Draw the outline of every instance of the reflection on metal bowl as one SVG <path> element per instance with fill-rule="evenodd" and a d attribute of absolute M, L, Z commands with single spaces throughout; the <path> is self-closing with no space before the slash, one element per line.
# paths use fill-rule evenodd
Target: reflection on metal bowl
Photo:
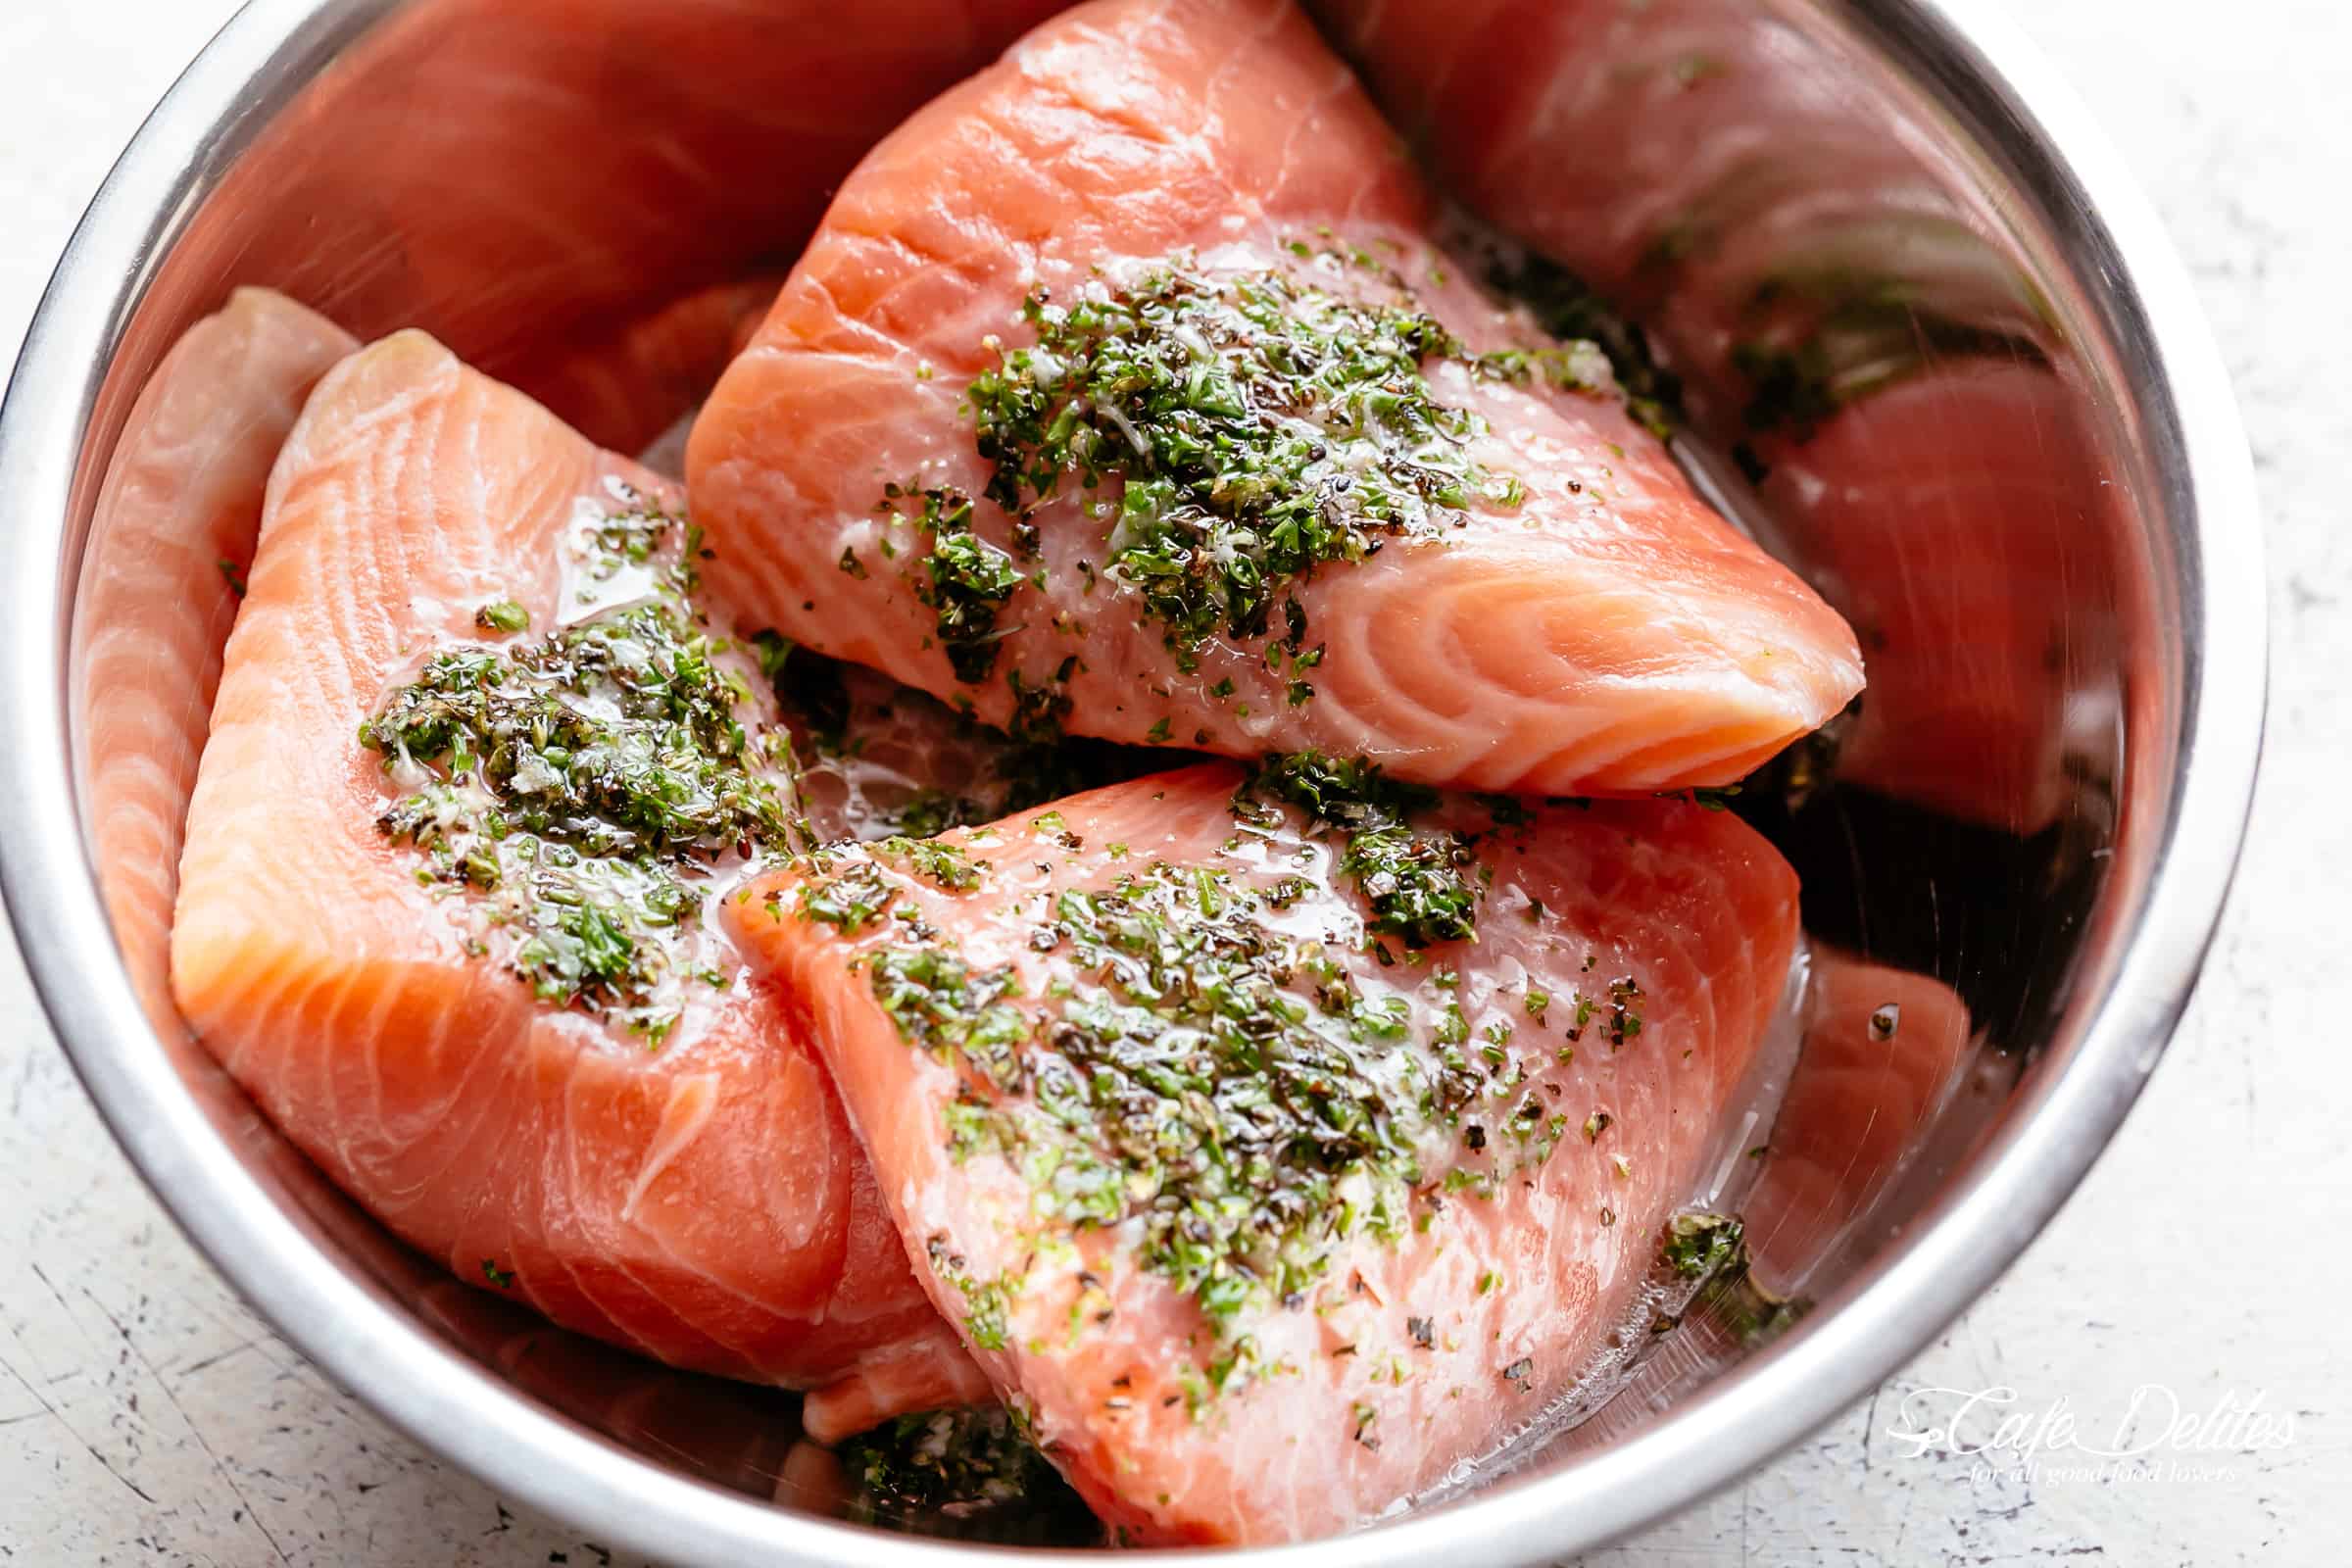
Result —
<path fill-rule="evenodd" d="M 1872 682 L 1858 709 L 1768 770 L 1737 803 L 1799 866 L 1817 961 L 1808 1030 L 1746 1185 L 1756 1288 L 1812 1301 L 1801 1323 L 1760 1345 L 1718 1316 L 1639 1358 L 1613 1401 L 1446 1501 L 1289 1561 L 1395 1565 L 1466 1549 L 1493 1563 L 1557 1558 L 1687 1502 L 1767 1457 L 1886 1375 L 1991 1281 L 2056 1208 L 2130 1105 L 2188 991 L 2233 860 L 2259 741 L 2264 619 L 2245 453 L 2219 367 L 2154 224 L 2062 92 L 1998 29 L 1921 0 L 1399 0 L 1359 7 L 1314 7 L 1467 218 L 1501 234 L 1521 284 L 1584 283 L 1642 326 L 1625 339 L 1683 416 L 1676 448 L 1736 518 L 1811 575 L 1862 632 Z M 123 1145 L 209 1254 L 295 1343 L 395 1423 L 511 1494 L 666 1561 L 947 1563 L 971 1550 L 824 1519 L 832 1479 L 803 1446 L 791 1397 L 662 1370 L 564 1335 L 440 1276 L 335 1194 L 186 1036 L 162 985 L 170 866 L 230 603 L 212 572 L 254 523 L 233 506 L 139 510 L 138 465 L 192 437 L 161 397 L 134 407 L 170 347 L 242 284 L 279 288 L 364 338 L 416 323 L 610 443 L 638 446 L 680 416 L 858 156 L 907 111 L 1058 7 L 1050 0 L 899 0 L 845 11 L 810 0 L 257 0 L 207 49 L 127 152 L 77 233 L 29 336 L 0 426 L 0 492 L 9 499 L 4 862 L 10 909 L 56 1027 Z M 102 629 L 126 602 L 169 617 L 181 665 L 134 672 L 108 662 Z M 652 401 L 619 395 L 577 352 L 611 344 L 656 368 Z M 268 370 L 297 399 L 315 354 L 296 345 Z"/>

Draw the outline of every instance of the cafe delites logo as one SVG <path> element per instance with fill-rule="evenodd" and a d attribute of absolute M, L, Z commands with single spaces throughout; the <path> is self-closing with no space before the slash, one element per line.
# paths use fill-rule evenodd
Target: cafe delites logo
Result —
<path fill-rule="evenodd" d="M 1905 1457 L 1949 1456 L 1972 1458 L 1979 1480 L 2022 1475 L 2035 1481 L 2225 1482 L 2239 1479 L 2241 1461 L 2255 1453 L 2288 1447 L 2295 1440 L 2294 1414 L 2270 1409 L 2268 1392 L 2227 1391 L 2211 1401 L 2186 1401 L 2166 1385 L 2139 1385 L 2117 1411 L 2079 1411 L 2066 1395 L 2039 1405 L 2029 1404 L 2015 1388 L 2004 1385 L 1979 1390 L 1928 1386 L 1905 1393 L 1882 1433 Z"/>

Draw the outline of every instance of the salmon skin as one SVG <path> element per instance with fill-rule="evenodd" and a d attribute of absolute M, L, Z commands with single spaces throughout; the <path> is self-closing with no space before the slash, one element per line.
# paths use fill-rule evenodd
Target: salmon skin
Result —
<path fill-rule="evenodd" d="M 876 667 L 999 724 L 1247 756 L 1306 749 L 1371 757 L 1400 778 L 1537 794 L 1643 792 L 1730 782 L 1840 709 L 1862 683 L 1852 633 L 1813 592 L 1714 515 L 1621 402 L 1598 352 L 1553 343 L 1483 294 L 1433 243 L 1434 212 L 1395 137 L 1288 0 L 1101 0 L 1044 24 L 991 68 L 914 115 L 852 173 L 756 338 L 716 386 L 688 442 L 694 511 L 720 550 L 713 586 L 795 640 Z"/>
<path fill-rule="evenodd" d="M 115 935 L 146 1012 L 172 1032 L 168 947 L 186 808 L 220 672 L 220 651 L 237 609 L 260 519 L 264 487 L 275 455 L 318 378 L 359 344 L 334 324 L 274 292 L 249 288 L 236 291 L 220 311 L 194 323 L 157 366 L 125 422 L 94 510 L 88 568 L 77 599 L 74 706 L 83 772 L 89 787 L 92 851 Z"/>
<path fill-rule="evenodd" d="M 1307 758 L 1249 775 L 1222 762 L 1116 785 L 926 844 L 830 850 L 752 882 L 725 909 L 832 1070 L 918 1272 L 1012 1408 L 1105 1522 L 1132 1542 L 1260 1543 L 1314 1537 L 1363 1524 L 1536 1421 L 1592 1364 L 1659 1260 L 1662 1227 L 1700 1179 L 1721 1118 L 1785 993 L 1796 937 L 1796 878 L 1766 843 L 1735 817 L 1681 799 L 1532 808 L 1390 796 L 1376 778 Z"/>
<path fill-rule="evenodd" d="M 624 1028 L 622 1011 L 553 1004 L 521 980 L 525 937 L 473 887 L 438 876 L 420 849 L 440 822 L 409 818 L 410 843 L 387 832 L 394 809 L 464 808 L 467 783 L 434 781 L 404 748 L 393 758 L 362 737 L 423 667 L 486 668 L 593 609 L 580 595 L 639 593 L 625 538 L 675 535 L 676 489 L 628 461 L 597 450 L 531 401 L 468 369 L 422 333 L 401 332 L 347 359 L 321 380 L 278 454 L 190 808 L 172 943 L 172 986 L 188 1023 L 285 1134 L 389 1228 L 473 1284 L 674 1365 L 804 1387 L 873 1368 L 874 1384 L 842 1395 L 855 1409 L 971 1392 L 977 1381 L 913 1279 L 819 1061 L 714 930 L 694 951 L 710 979 L 679 969 L 679 1013 L 665 1030 Z M 543 844 L 540 863 L 501 865 L 498 888 L 536 888 L 569 861 Z M 733 719 L 758 737 L 774 719 L 750 677 Z M 541 985 L 568 949 L 535 926 L 550 948 Z M 617 528 L 619 556 L 587 551 Z M 624 662 L 626 644 L 578 645 Z"/>

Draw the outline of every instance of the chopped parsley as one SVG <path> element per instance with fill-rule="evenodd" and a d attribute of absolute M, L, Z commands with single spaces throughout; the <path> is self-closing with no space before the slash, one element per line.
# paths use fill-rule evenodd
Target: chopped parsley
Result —
<path fill-rule="evenodd" d="M 908 490 L 893 484 L 885 490 L 884 510 L 895 511 L 905 501 L 917 504 L 914 519 L 932 538 L 928 552 L 917 559 L 924 576 L 914 584 L 920 601 L 935 612 L 934 634 L 958 681 L 978 685 L 993 672 L 1003 638 L 1018 628 L 998 628 L 999 614 L 1026 577 L 1009 554 L 971 531 L 973 506 L 969 497 L 954 487 Z"/>
<path fill-rule="evenodd" d="M 1785 1331 L 1809 1311 L 1812 1303 L 1806 1298 L 1781 1297 L 1755 1281 L 1741 1222 L 1733 1217 L 1701 1209 L 1689 1209 L 1675 1215 L 1663 1228 L 1659 1254 L 1669 1273 L 1683 1280 L 1699 1282 L 1690 1309 L 1701 1310 L 1746 1346 L 1757 1346 Z M 1683 1322 L 1683 1316 L 1661 1318 L 1659 1327 L 1669 1330 Z"/>
<path fill-rule="evenodd" d="M 937 1278 L 959 1293 L 965 1303 L 964 1327 L 973 1347 L 983 1351 L 1003 1350 L 1008 1341 L 1010 1293 L 1002 1279 L 981 1282 L 966 1271 L 966 1259 L 952 1250 L 944 1233 L 927 1239 L 926 1252 Z"/>
<path fill-rule="evenodd" d="M 953 795 L 941 790 L 928 788 L 919 790 L 898 808 L 893 824 L 900 835 L 920 839 L 935 837 L 953 828 L 991 820 L 997 815 L 967 797 Z"/>
<path fill-rule="evenodd" d="M 512 935 L 511 964 L 544 1001 L 620 1019 L 657 1043 L 676 1020 L 682 984 L 710 976 L 681 970 L 680 934 L 701 918 L 693 884 L 714 859 L 790 846 L 790 784 L 775 767 L 784 743 L 746 727 L 740 709 L 750 692 L 720 660 L 728 646 L 707 633 L 691 604 L 693 535 L 679 564 L 662 574 L 659 591 L 530 641 L 435 653 L 359 730 L 400 792 L 377 819 L 382 833 L 421 855 L 420 881 L 467 888 L 483 898 L 485 924 Z M 606 518 L 591 533 L 602 565 L 648 561 L 677 520 L 652 514 Z M 509 630 L 520 607 L 489 605 L 476 614 L 484 629 Z"/>
<path fill-rule="evenodd" d="M 904 1039 L 966 1069 L 988 1092 L 969 1095 L 955 1119 L 962 1145 L 1003 1150 L 1033 1180 L 1040 1211 L 1083 1227 L 1141 1220 L 1143 1261 L 1196 1300 L 1222 1330 L 1248 1305 L 1292 1298 L 1321 1275 L 1338 1244 L 1358 1230 L 1396 1235 L 1417 1174 L 1409 1139 L 1423 1123 L 1421 1064 L 1396 1048 L 1403 1019 L 1360 994 L 1341 967 L 1265 925 L 1263 896 L 1221 871 L 1151 862 L 1096 892 L 1061 891 L 1040 936 L 1071 956 L 1076 981 L 1041 1002 L 1035 1025 L 1010 1000 L 1016 981 L 1008 969 L 977 969 L 945 946 L 885 946 L 862 956 L 874 994 Z M 1312 974 L 1311 999 L 1295 989 Z"/>
<path fill-rule="evenodd" d="M 979 885 L 983 869 L 958 846 L 936 841 L 894 836 L 872 845 L 870 854 L 895 861 L 946 891 L 967 892 Z"/>
<path fill-rule="evenodd" d="M 1018 1519 L 1033 1532 L 1041 1519 L 1051 1521 L 1054 1534 L 1095 1533 L 1083 1504 L 1002 1405 L 988 1405 L 903 1415 L 846 1441 L 838 1451 L 850 1489 L 847 1515 L 856 1522 L 929 1533 L 975 1526 L 994 1519 Z"/>
<path fill-rule="evenodd" d="M 1378 826 L 1434 805 L 1439 799 L 1436 790 L 1387 777 L 1378 764 L 1360 757 L 1347 761 L 1310 751 L 1265 758 L 1251 776 L 1250 787 L 1300 807 L 1319 819 L 1344 827 Z"/>
<path fill-rule="evenodd" d="M 1677 1214 L 1667 1223 L 1661 1245 L 1662 1255 L 1671 1270 L 1685 1278 L 1701 1279 L 1711 1275 L 1742 1254 L 1743 1228 L 1737 1218 L 1693 1208 Z"/>
<path fill-rule="evenodd" d="M 1608 1010 L 1604 1023 L 1604 1032 L 1613 1046 L 1621 1046 L 1639 1035 L 1643 1027 L 1643 1017 L 1639 1009 L 1644 996 L 1638 982 L 1629 976 L 1611 982 L 1608 989 Z M 1583 1024 L 1590 1015 L 1590 1008 L 1580 1001 L 1578 1023 Z"/>
<path fill-rule="evenodd" d="M 1661 440 L 1669 439 L 1682 411 L 1679 378 L 1660 367 L 1643 331 L 1607 305 L 1580 277 L 1544 258 L 1519 253 L 1498 261 L 1490 270 L 1494 285 L 1525 302 L 1544 331 L 1573 349 L 1583 344 L 1596 347 L 1606 360 L 1631 416 Z M 1589 378 L 1587 369 L 1575 372 Z"/>
<path fill-rule="evenodd" d="M 799 890 L 799 916 L 804 920 L 830 924 L 845 935 L 856 935 L 882 915 L 896 899 L 897 889 L 876 862 L 858 858 L 836 875 L 803 883 Z M 831 858 L 820 851 L 819 859 Z"/>
<path fill-rule="evenodd" d="M 887 949 L 867 959 L 873 992 L 903 1040 L 923 1046 L 944 1061 L 960 1057 L 1001 1090 L 1019 1088 L 1026 1070 L 1017 1051 L 1028 1030 L 1023 1013 L 1005 998 L 1017 995 L 1018 978 L 1009 967 L 974 971 L 959 956 L 940 946 Z M 810 882 L 807 896 L 820 896 L 825 883 Z"/>
<path fill-rule="evenodd" d="M 1555 991 L 1493 992 L 1414 948 L 1471 938 L 1485 883 L 1476 846 L 1525 829 L 1527 813 L 1489 802 L 1479 834 L 1461 836 L 1415 821 L 1425 809 L 1449 822 L 1464 803 L 1386 778 L 1373 764 L 1304 755 L 1268 759 L 1234 797 L 1235 835 L 1201 863 L 1170 863 L 1142 844 L 1102 844 L 1098 861 L 1063 860 L 1090 848 L 1057 809 L 1006 822 L 1002 853 L 931 866 L 906 842 L 809 856 L 798 892 L 805 908 L 864 939 L 848 961 L 905 1043 L 955 1070 L 938 1130 L 951 1159 L 998 1158 L 1024 1180 L 1039 1256 L 1070 1232 L 1116 1229 L 1121 1252 L 1200 1308 L 1205 1327 L 1185 1397 L 1195 1407 L 1236 1382 L 1268 1375 L 1250 1318 L 1336 1291 L 1348 1249 L 1405 1236 L 1455 1200 L 1497 1200 L 1575 1136 L 1550 1071 L 1559 1043 L 1543 1025 L 1583 1002 L 1564 980 L 1583 956 L 1546 944 Z M 1010 902 L 1026 951 L 1017 962 L 970 951 L 930 926 L 942 905 L 920 882 L 956 894 L 986 862 L 1057 879 Z M 1003 1338 L 1027 1266 L 993 1281 L 969 1280 L 941 1238 L 933 1272 L 963 1295 L 967 1331 L 982 1345 Z M 1432 1346 L 1436 1322 L 1399 1310 L 1413 1345 Z M 1596 1142 L 1610 1117 L 1596 1110 L 1584 1129 Z M 1618 995 L 1629 1010 L 1641 994 L 1629 978 Z"/>
<path fill-rule="evenodd" d="M 510 599 L 483 605 L 475 612 L 474 622 L 479 630 L 502 633 L 514 633 L 528 629 L 530 618 L 524 607 Z"/>
<path fill-rule="evenodd" d="M 1462 448 L 1486 427 L 1476 415 L 1438 402 L 1421 370 L 1428 358 L 1465 356 L 1459 341 L 1432 317 L 1405 304 L 1360 304 L 1281 269 L 1213 275 L 1176 257 L 1122 287 L 1095 286 L 1066 307 L 1034 290 L 1022 307 L 1036 345 L 1004 351 L 968 388 L 980 456 L 994 466 L 987 496 L 1016 514 L 1072 483 L 1090 492 L 1109 475 L 1124 481 L 1107 535 L 1111 571 L 1135 589 L 1181 658 L 1218 632 L 1239 640 L 1264 636 L 1283 590 L 1323 564 L 1359 561 L 1394 537 L 1435 534 L 1458 524 L 1489 479 Z M 1304 618 L 1286 618 L 1294 647 Z"/>
<path fill-rule="evenodd" d="M 1247 811 L 1247 798 L 1262 794 L 1288 801 L 1348 833 L 1338 868 L 1352 880 L 1371 907 L 1371 931 L 1398 937 L 1410 949 L 1473 938 L 1481 888 L 1469 872 L 1475 862 L 1471 840 L 1461 834 L 1410 825 L 1406 816 L 1437 802 L 1435 791 L 1387 778 L 1378 765 L 1360 758 L 1346 762 L 1310 751 L 1266 759 L 1250 777 L 1237 811 Z"/>
<path fill-rule="evenodd" d="M 1455 834 L 1419 831 L 1397 823 L 1353 832 L 1339 861 L 1341 872 L 1353 878 L 1371 907 L 1370 930 L 1397 936 L 1411 949 L 1474 938 L 1479 890 L 1463 873 L 1476 862 L 1467 842 Z"/>
<path fill-rule="evenodd" d="M 642 854 L 662 859 L 715 854 L 753 842 L 781 842 L 787 822 L 783 804 L 736 709 L 748 694 L 714 660 L 724 647 L 699 628 L 681 601 L 658 601 L 597 615 L 537 642 L 499 653 L 459 650 L 435 655 L 415 680 L 397 689 L 362 731 L 365 743 L 391 759 L 425 763 L 489 792 L 503 826 L 488 829 L 493 838 L 519 830 L 591 856 Z"/>

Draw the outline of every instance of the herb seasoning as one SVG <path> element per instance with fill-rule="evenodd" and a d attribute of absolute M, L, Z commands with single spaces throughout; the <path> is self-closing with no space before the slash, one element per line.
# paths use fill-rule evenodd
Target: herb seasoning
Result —
<path fill-rule="evenodd" d="M 1410 1065 L 1393 1058 L 1399 1021 L 1348 987 L 1341 971 L 1263 923 L 1264 897 L 1225 872 L 1152 861 L 1098 892 L 1061 891 L 1044 932 L 1069 956 L 1076 978 L 1035 1026 L 1010 1001 L 1018 982 L 1007 969 L 976 970 L 945 947 L 886 946 L 865 957 L 872 989 L 904 1039 L 960 1064 L 996 1095 L 972 1097 L 957 1120 L 961 1148 L 1000 1148 L 1033 1178 L 1040 1210 L 1078 1225 L 1106 1226 L 1141 1215 L 1145 1262 L 1197 1299 L 1214 1322 L 1228 1325 L 1244 1307 L 1291 1298 L 1320 1276 L 1335 1247 L 1359 1227 L 1394 1235 L 1418 1173 L 1408 1144 L 1419 1117 Z M 1309 971 L 1327 976 L 1327 991 L 1310 1003 L 1291 989 Z M 823 889 L 846 873 L 804 885 Z"/>
<path fill-rule="evenodd" d="M 1438 401 L 1421 369 L 1431 357 L 1468 359 L 1458 339 L 1400 292 L 1398 304 L 1361 304 L 1279 268 L 1214 275 L 1178 257 L 1116 288 L 1096 286 L 1065 307 L 1035 290 L 1022 307 L 1036 344 L 1007 351 L 968 388 L 980 456 L 994 466 L 987 496 L 1016 514 L 1072 484 L 1091 491 L 1109 475 L 1123 480 L 1108 535 L 1110 570 L 1137 590 L 1181 660 L 1215 633 L 1248 640 L 1267 634 L 1278 596 L 1321 564 L 1359 561 L 1395 537 L 1438 534 L 1461 523 L 1476 495 L 1494 503 L 1519 491 L 1490 479 L 1463 448 L 1486 428 L 1480 416 Z M 1291 600 L 1286 641 L 1295 653 L 1305 622 Z"/>
<path fill-rule="evenodd" d="M 915 503 L 914 521 L 931 536 L 929 551 L 917 560 L 924 575 L 915 584 L 919 600 L 936 612 L 934 632 L 958 681 L 979 684 L 995 669 L 1001 641 L 1018 627 L 999 628 L 998 617 L 1025 577 L 1009 554 L 971 531 L 972 504 L 968 496 L 952 487 L 909 490 L 894 485 L 886 488 L 884 510 L 895 512 L 900 502 Z M 845 553 L 844 570 L 856 558 Z M 865 575 L 861 565 L 854 575 Z"/>
<path fill-rule="evenodd" d="M 933 1533 L 963 1534 L 991 1519 L 1020 1519 L 1025 1539 L 1044 1527 L 1055 1541 L 1067 1536 L 1082 1540 L 1100 1534 L 1087 1510 L 1004 1406 L 991 1405 L 902 1415 L 845 1442 L 839 1452 L 850 1491 L 847 1513 L 856 1522 Z"/>
<path fill-rule="evenodd" d="M 793 848 L 789 744 L 744 719 L 748 687 L 723 662 L 728 644 L 708 634 L 690 601 L 699 539 L 685 523 L 633 497 L 624 509 L 588 526 L 586 575 L 608 581 L 662 558 L 648 594 L 605 608 L 535 640 L 443 650 L 389 695 L 359 732 L 399 793 L 377 819 L 384 836 L 421 856 L 418 880 L 476 893 L 484 925 L 507 936 L 511 964 L 542 1000 L 618 1021 L 657 1044 L 676 1022 L 688 983 L 722 984 L 724 977 L 691 969 L 682 936 L 702 916 L 698 884 L 716 861 Z M 476 612 L 477 628 L 502 635 L 522 630 L 528 615 L 505 600 Z"/>
<path fill-rule="evenodd" d="M 1713 1274 L 1743 1255 L 1743 1228 L 1738 1219 L 1704 1210 L 1691 1209 L 1676 1214 L 1667 1224 L 1661 1245 L 1662 1257 L 1672 1271 L 1688 1279 L 1701 1279 Z"/>
<path fill-rule="evenodd" d="M 1362 758 L 1344 762 L 1307 751 L 1264 760 L 1237 801 L 1237 815 L 1249 816 L 1252 798 L 1269 796 L 1290 802 L 1349 834 L 1339 866 L 1372 906 L 1371 930 L 1399 937 L 1408 949 L 1422 949 L 1437 943 L 1474 939 L 1481 885 L 1465 873 L 1475 864 L 1474 840 L 1459 834 L 1409 825 L 1408 816 L 1438 803 L 1437 792 L 1387 778 L 1378 765 Z"/>

